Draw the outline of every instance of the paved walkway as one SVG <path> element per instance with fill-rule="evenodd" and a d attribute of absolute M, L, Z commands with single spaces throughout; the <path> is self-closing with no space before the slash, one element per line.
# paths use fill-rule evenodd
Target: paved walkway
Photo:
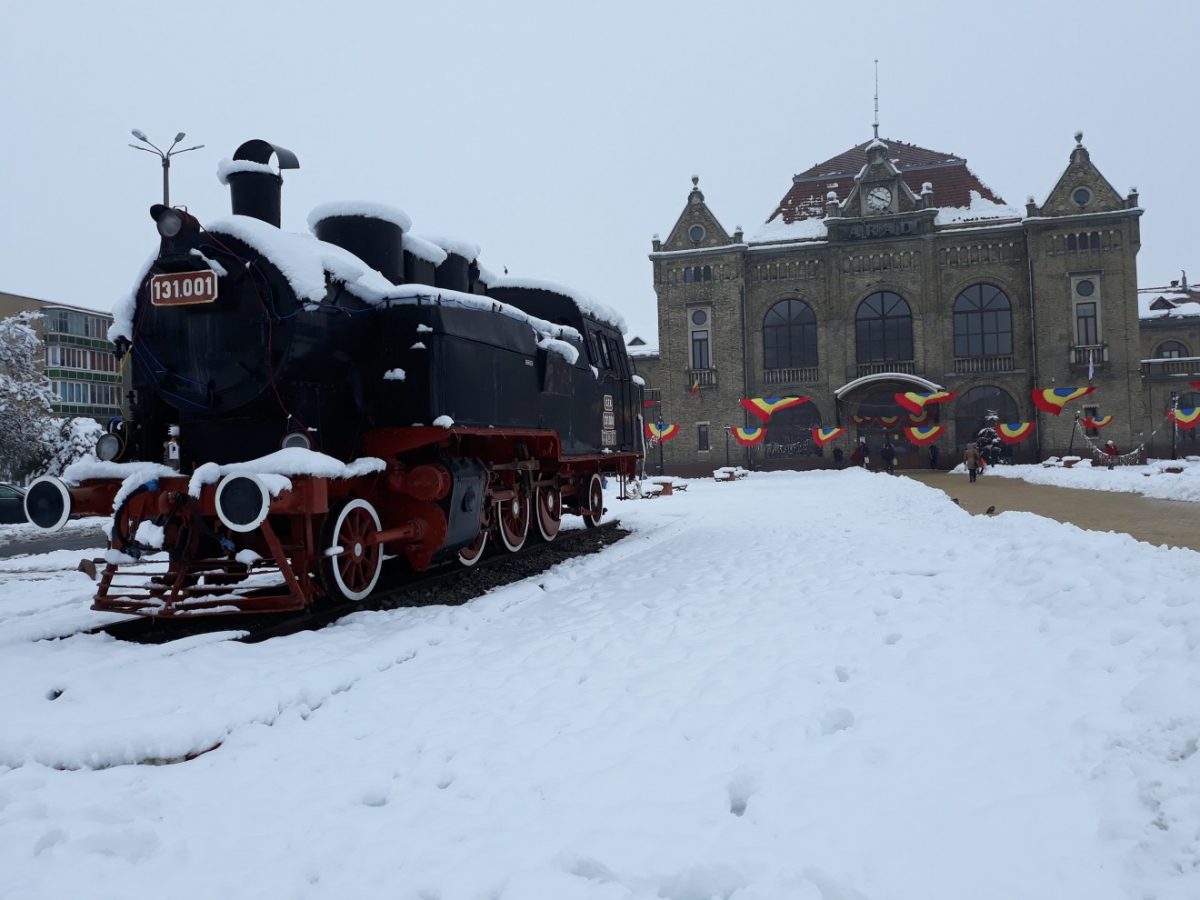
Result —
<path fill-rule="evenodd" d="M 944 491 L 960 501 L 960 505 L 973 514 L 981 514 L 990 506 L 995 506 L 998 512 L 1016 510 L 1030 512 L 1090 530 L 1125 532 L 1140 540 L 1153 544 L 1186 547 L 1200 551 L 1200 502 L 1171 501 L 1147 498 L 1139 494 L 1095 491 L 1036 485 L 1017 479 L 982 476 L 972 485 L 967 475 L 951 475 L 946 471 L 902 470 L 902 474 Z"/>

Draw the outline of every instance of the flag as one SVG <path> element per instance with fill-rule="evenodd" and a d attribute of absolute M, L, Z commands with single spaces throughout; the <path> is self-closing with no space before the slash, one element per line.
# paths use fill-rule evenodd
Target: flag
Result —
<path fill-rule="evenodd" d="M 860 426 L 869 425 L 874 421 L 872 417 L 866 416 L 852 415 L 851 418 L 854 424 Z"/>
<path fill-rule="evenodd" d="M 1094 374 L 1094 349 L 1089 349 L 1088 354 L 1088 373 L 1087 378 L 1090 383 L 1093 380 Z"/>
<path fill-rule="evenodd" d="M 700 387 L 700 380 L 698 375 L 696 375 L 690 388 L 688 392 L 692 395 L 698 394 Z"/>
<path fill-rule="evenodd" d="M 929 409 L 924 409 L 918 414 L 910 414 L 908 417 L 909 424 L 915 425 L 926 424 L 930 417 L 931 413 Z"/>
<path fill-rule="evenodd" d="M 765 422 L 769 421 L 773 412 L 808 402 L 809 398 L 805 396 L 788 397 L 744 398 L 740 401 L 744 408 Z"/>
<path fill-rule="evenodd" d="M 653 439 L 663 442 L 670 440 L 678 434 L 680 426 L 676 423 L 669 424 L 660 422 L 661 423 L 645 423 L 645 430 L 647 439 Z"/>
<path fill-rule="evenodd" d="M 916 446 L 922 446 L 933 442 L 939 438 L 945 430 L 945 426 L 936 425 L 918 426 L 909 426 L 904 428 L 904 432 L 910 442 Z"/>
<path fill-rule="evenodd" d="M 1034 425 L 1032 422 L 1013 422 L 1009 423 L 998 423 L 995 427 L 996 434 L 1004 443 L 1015 444 L 1025 439 L 1032 433 Z"/>
<path fill-rule="evenodd" d="M 765 427 L 749 427 L 751 428 L 733 427 L 730 430 L 736 442 L 743 446 L 753 446 L 759 444 L 765 439 L 766 433 Z"/>
<path fill-rule="evenodd" d="M 1069 401 L 1088 395 L 1097 389 L 1093 386 L 1085 387 L 1072 387 L 1048 389 L 1033 389 L 1032 395 L 1033 404 L 1040 410 L 1058 416 Z"/>
<path fill-rule="evenodd" d="M 895 415 L 893 416 L 882 416 L 878 417 L 878 422 L 888 428 L 889 428 L 897 424 L 901 416 Z"/>
<path fill-rule="evenodd" d="M 827 444 L 846 433 L 846 429 L 842 427 L 833 427 L 829 428 L 817 427 L 812 427 L 812 433 L 813 439 L 817 446 L 822 448 Z"/>
<path fill-rule="evenodd" d="M 1190 387 L 1197 391 L 1200 391 L 1200 381 L 1189 381 L 1188 383 Z"/>
<path fill-rule="evenodd" d="M 659 401 L 653 400 L 644 400 L 643 403 L 644 408 L 654 407 Z"/>
<path fill-rule="evenodd" d="M 1168 417 L 1173 419 L 1178 427 L 1185 430 L 1189 430 L 1195 428 L 1200 422 L 1200 407 L 1194 407 L 1192 408 L 1177 408 L 1168 412 Z"/>
<path fill-rule="evenodd" d="M 893 397 L 899 405 L 911 413 L 921 413 L 927 404 L 943 403 L 958 396 L 955 392 L 942 391 L 914 392 L 898 392 Z"/>
<path fill-rule="evenodd" d="M 1092 419 L 1084 416 L 1081 421 L 1085 428 L 1094 429 L 1098 429 L 1107 426 L 1113 419 L 1112 415 Z"/>

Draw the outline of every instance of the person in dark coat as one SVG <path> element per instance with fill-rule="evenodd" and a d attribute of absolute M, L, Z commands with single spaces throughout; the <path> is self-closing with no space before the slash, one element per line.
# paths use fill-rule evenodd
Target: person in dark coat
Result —
<path fill-rule="evenodd" d="M 885 439 L 885 442 L 881 451 L 881 456 L 883 460 L 886 472 L 894 475 L 896 453 L 894 448 L 889 439 Z"/>
<path fill-rule="evenodd" d="M 939 456 L 940 452 L 937 444 L 931 444 L 929 450 L 929 465 L 930 469 L 937 470 L 939 467 Z"/>

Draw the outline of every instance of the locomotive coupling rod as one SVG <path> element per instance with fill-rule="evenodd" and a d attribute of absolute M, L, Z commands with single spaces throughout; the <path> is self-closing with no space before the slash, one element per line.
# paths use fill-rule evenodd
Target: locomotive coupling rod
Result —
<path fill-rule="evenodd" d="M 396 542 L 416 542 L 422 540 L 427 529 L 426 523 L 422 520 L 413 519 L 398 527 L 377 532 L 367 537 L 365 543 L 372 545 L 384 544 Z"/>

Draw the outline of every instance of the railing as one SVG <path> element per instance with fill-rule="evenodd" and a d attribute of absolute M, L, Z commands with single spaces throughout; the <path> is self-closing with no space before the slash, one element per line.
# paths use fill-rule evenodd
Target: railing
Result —
<path fill-rule="evenodd" d="M 862 363 L 857 364 L 857 378 L 869 375 L 888 373 L 915 374 L 915 361 L 889 361 Z"/>
<path fill-rule="evenodd" d="M 1173 376 L 1189 376 L 1200 375 L 1200 357 L 1177 357 L 1173 358 L 1149 359 L 1141 360 L 1141 376 L 1151 379 L 1166 378 Z"/>
<path fill-rule="evenodd" d="M 954 374 L 958 375 L 982 373 L 1009 372 L 1016 370 L 1015 357 L 1011 355 L 1001 355 L 999 356 L 987 356 L 964 358 L 955 358 L 954 363 Z"/>
<path fill-rule="evenodd" d="M 811 383 L 819 381 L 818 368 L 814 367 L 786 368 L 764 369 L 763 374 L 763 383 L 772 385 L 785 384 Z"/>
<path fill-rule="evenodd" d="M 653 388 L 645 388 L 643 391 L 645 401 L 654 402 L 661 402 L 661 389 Z"/>
<path fill-rule="evenodd" d="M 1069 358 L 1071 367 L 1086 367 L 1090 364 L 1100 366 L 1108 363 L 1108 348 L 1106 343 L 1071 346 L 1069 350 Z"/>
<path fill-rule="evenodd" d="M 707 369 L 690 369 L 686 370 L 687 384 L 689 389 L 693 386 L 698 384 L 700 388 L 711 388 L 717 386 L 717 370 L 712 368 Z"/>

